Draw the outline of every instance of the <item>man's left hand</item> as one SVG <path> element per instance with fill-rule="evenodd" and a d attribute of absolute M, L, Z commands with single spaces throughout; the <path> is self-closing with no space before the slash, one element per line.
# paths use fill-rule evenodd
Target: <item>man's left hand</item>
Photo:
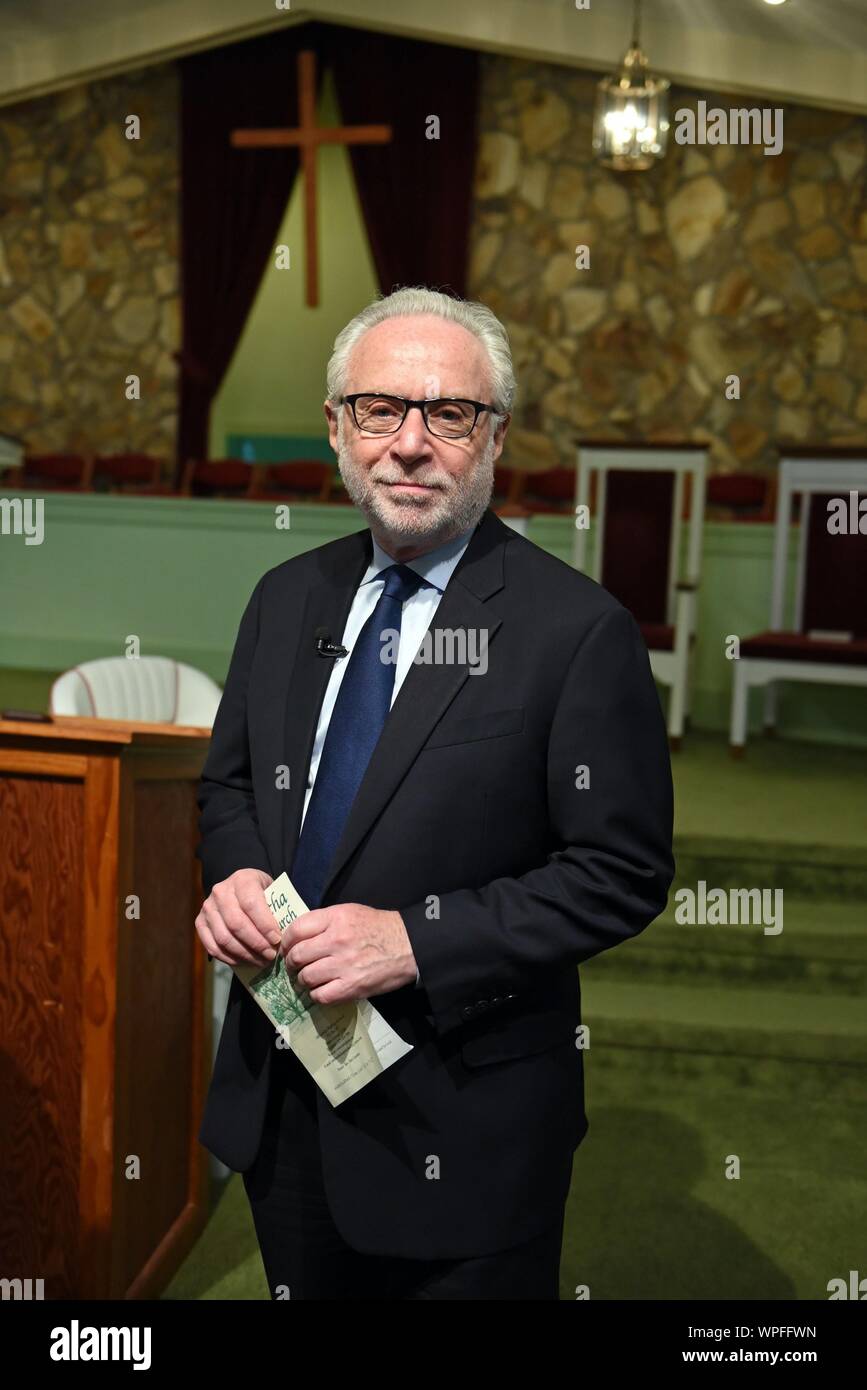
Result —
<path fill-rule="evenodd" d="M 379 910 L 355 903 L 346 903 L 309 911 L 288 925 L 283 932 L 281 947 L 288 970 L 298 973 L 298 978 L 315 1004 L 337 1004 L 393 991 L 416 980 L 417 966 L 402 918 L 398 911 Z"/>

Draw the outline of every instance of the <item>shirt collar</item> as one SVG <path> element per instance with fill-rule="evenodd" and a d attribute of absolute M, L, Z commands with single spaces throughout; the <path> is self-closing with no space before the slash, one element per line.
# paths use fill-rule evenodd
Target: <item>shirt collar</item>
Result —
<path fill-rule="evenodd" d="M 428 584 L 443 592 L 447 585 L 476 528 L 472 528 L 439 547 L 405 563 L 406 567 L 421 575 Z M 371 535 L 373 550 L 371 561 L 361 581 L 362 585 L 378 577 L 382 570 L 397 563 Z"/>

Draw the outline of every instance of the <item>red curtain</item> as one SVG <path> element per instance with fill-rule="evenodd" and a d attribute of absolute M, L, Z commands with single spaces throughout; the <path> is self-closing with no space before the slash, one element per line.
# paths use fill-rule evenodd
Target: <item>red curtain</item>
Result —
<path fill-rule="evenodd" d="M 299 163 L 295 150 L 237 150 L 230 145 L 230 133 L 235 128 L 282 127 L 297 124 L 297 62 L 303 30 L 290 30 L 181 59 L 181 148 L 182 308 L 181 389 L 177 469 L 189 458 L 206 458 L 210 406 L 230 362 L 273 249 Z"/>
<path fill-rule="evenodd" d="M 439 44 L 340 29 L 329 52 L 343 124 L 385 123 L 392 126 L 393 141 L 385 146 L 350 146 L 352 165 L 380 287 L 386 294 L 397 286 L 419 284 L 465 294 L 476 140 L 479 56 L 475 51 Z M 428 139 L 429 117 L 439 121 L 438 139 Z"/>
<path fill-rule="evenodd" d="M 181 111 L 182 338 L 178 470 L 189 457 L 206 457 L 210 407 L 234 352 L 274 246 L 299 163 L 294 150 L 235 150 L 228 141 L 234 128 L 287 126 L 297 124 L 297 52 L 308 47 L 317 54 L 317 87 L 327 64 L 333 68 L 343 124 L 387 123 L 393 126 L 393 142 L 383 147 L 351 147 L 352 164 L 381 289 L 386 293 L 399 284 L 423 284 L 464 294 L 476 134 L 478 55 L 471 51 L 311 22 L 180 61 Z M 431 114 L 440 118 L 439 140 L 426 139 L 426 121 Z"/>

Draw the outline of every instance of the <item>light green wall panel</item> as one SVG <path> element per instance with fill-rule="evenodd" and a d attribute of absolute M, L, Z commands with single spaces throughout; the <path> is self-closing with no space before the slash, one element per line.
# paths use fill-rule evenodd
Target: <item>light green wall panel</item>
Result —
<path fill-rule="evenodd" d="M 4 605 L 0 619 L 0 666 L 58 671 L 92 657 L 122 654 L 127 634 L 139 635 L 142 654 L 168 655 L 197 666 L 222 682 L 241 612 L 261 573 L 291 556 L 363 527 L 363 520 L 352 507 L 292 507 L 289 531 L 276 529 L 273 505 L 219 500 L 59 494 L 45 499 L 45 539 L 41 546 L 25 546 L 22 537 L 6 536 L 0 546 L 0 593 L 16 592 L 17 600 Z"/>

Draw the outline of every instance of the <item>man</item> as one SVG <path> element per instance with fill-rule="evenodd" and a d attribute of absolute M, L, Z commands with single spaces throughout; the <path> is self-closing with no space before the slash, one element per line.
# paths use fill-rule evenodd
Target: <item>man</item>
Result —
<path fill-rule="evenodd" d="M 671 778 L 663 720 L 644 645 L 634 619 L 601 587 L 514 533 L 487 508 L 515 389 L 507 333 L 489 309 L 423 289 L 403 289 L 367 307 L 337 336 L 324 409 L 346 489 L 370 528 L 285 562 L 262 576 L 243 615 L 199 791 L 205 900 L 195 925 L 208 954 L 231 964 L 272 962 L 277 948 L 317 1004 L 368 998 L 412 1050 L 357 1093 L 333 1108 L 235 978 L 199 1138 L 245 1178 L 272 1298 L 556 1299 L 563 1216 L 574 1152 L 585 1131 L 577 964 L 638 933 L 663 909 L 673 872 Z M 285 869 L 310 909 L 279 938 L 262 890 Z"/>

